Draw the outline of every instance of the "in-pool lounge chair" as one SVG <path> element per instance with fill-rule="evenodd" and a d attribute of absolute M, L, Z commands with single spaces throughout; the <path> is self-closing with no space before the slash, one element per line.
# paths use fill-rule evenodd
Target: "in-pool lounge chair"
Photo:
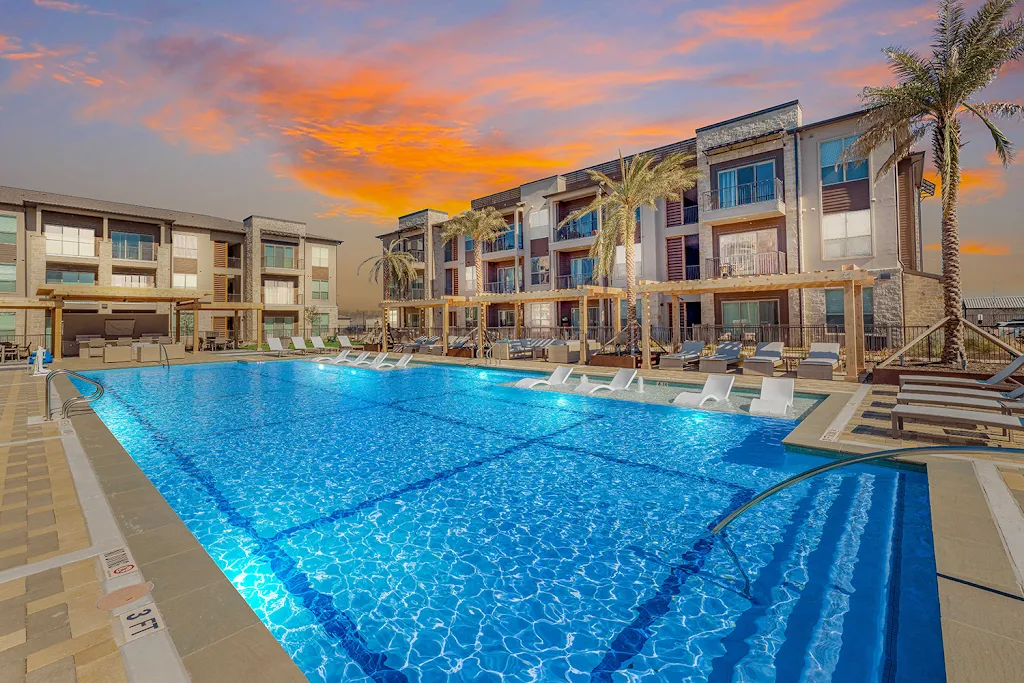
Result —
<path fill-rule="evenodd" d="M 742 342 L 725 341 L 718 344 L 715 355 L 700 358 L 699 365 L 699 371 L 709 373 L 725 373 L 730 365 L 733 365 L 739 361 L 740 353 L 742 349 Z"/>
<path fill-rule="evenodd" d="M 936 385 L 906 384 L 901 389 L 900 393 L 922 393 L 934 395 L 946 395 L 961 398 L 973 398 L 987 400 L 1002 400 L 1015 401 L 1024 398 L 1024 385 L 1010 391 L 1002 391 L 953 387 L 945 387 Z"/>
<path fill-rule="evenodd" d="M 1003 370 L 989 378 L 983 380 L 925 375 L 905 375 L 900 377 L 900 387 L 902 391 L 906 384 L 921 384 L 980 389 L 990 389 L 1002 391 L 1010 391 L 1021 385 L 1007 381 L 1011 375 L 1024 367 L 1024 353 L 1009 363 Z"/>
<path fill-rule="evenodd" d="M 363 363 L 370 356 L 370 352 L 366 351 L 362 351 L 358 356 L 344 358 L 336 362 L 336 364 L 346 364 L 355 365 Z"/>
<path fill-rule="evenodd" d="M 311 349 L 307 347 L 303 338 L 299 336 L 292 336 L 291 339 L 292 344 L 296 353 L 307 354 Z"/>
<path fill-rule="evenodd" d="M 684 341 L 679 352 L 662 355 L 659 361 L 659 369 L 676 369 L 685 368 L 689 365 L 698 361 L 705 346 L 705 342 L 701 341 Z"/>
<path fill-rule="evenodd" d="M 784 347 L 783 341 L 757 344 L 754 356 L 747 358 L 743 361 L 742 371 L 743 375 L 758 375 L 772 377 L 777 366 L 781 364 Z"/>
<path fill-rule="evenodd" d="M 394 369 L 401 369 L 407 367 L 413 358 L 413 353 L 407 353 L 402 355 L 400 359 L 396 363 L 382 362 L 378 364 L 377 369 L 391 368 Z"/>
<path fill-rule="evenodd" d="M 1024 414 L 1024 400 L 999 400 L 995 398 L 962 397 L 940 394 L 934 394 L 911 392 L 901 392 L 897 394 L 897 405 L 927 405 L 961 409 L 994 410 L 1008 415 L 1019 413 Z"/>
<path fill-rule="evenodd" d="M 594 394 L 601 390 L 612 392 L 627 390 L 637 375 L 637 370 L 624 368 L 618 371 L 609 384 L 600 384 L 588 382 L 586 375 L 574 391 L 576 394 Z"/>
<path fill-rule="evenodd" d="M 289 351 L 283 347 L 279 338 L 275 337 L 267 337 L 267 343 L 270 351 L 264 353 L 271 354 L 275 354 L 278 356 L 282 356 Z"/>
<path fill-rule="evenodd" d="M 797 377 L 801 379 L 811 379 L 832 380 L 835 371 L 838 367 L 840 360 L 840 343 L 811 343 L 807 359 L 801 360 L 797 367 Z"/>
<path fill-rule="evenodd" d="M 513 385 L 515 387 L 529 389 L 539 386 L 562 386 L 571 375 L 574 369 L 572 366 L 560 366 L 547 378 L 525 378 L 518 381 Z"/>
<path fill-rule="evenodd" d="M 927 406 L 896 405 L 891 412 L 892 428 L 892 438 L 900 440 L 905 422 L 947 426 L 975 427 L 982 426 L 1002 429 L 1009 440 L 1013 441 L 1013 431 L 1024 431 L 1024 419 L 1015 415 L 1007 415 L 968 410 Z"/>
<path fill-rule="evenodd" d="M 324 362 L 334 364 L 338 364 L 346 360 L 349 355 L 352 351 L 351 349 L 344 349 L 336 356 L 332 358 L 323 359 L 317 362 Z"/>
<path fill-rule="evenodd" d="M 728 400 L 729 395 L 735 379 L 735 375 L 713 374 L 706 379 L 703 389 L 700 393 L 692 392 L 681 392 L 672 401 L 673 405 L 688 407 L 701 407 L 708 401 L 722 402 Z"/>
<path fill-rule="evenodd" d="M 332 350 L 326 346 L 321 336 L 311 336 L 310 339 L 313 349 L 315 353 L 330 353 Z"/>
<path fill-rule="evenodd" d="M 359 366 L 366 366 L 371 369 L 377 369 L 387 358 L 389 354 L 385 352 L 380 352 L 371 360 L 363 359 L 354 361 L 352 365 Z"/>
<path fill-rule="evenodd" d="M 785 415 L 788 409 L 793 406 L 795 382 L 794 378 L 781 378 L 765 377 L 762 382 L 760 397 L 753 399 L 749 408 L 751 414 L 781 417 Z"/>

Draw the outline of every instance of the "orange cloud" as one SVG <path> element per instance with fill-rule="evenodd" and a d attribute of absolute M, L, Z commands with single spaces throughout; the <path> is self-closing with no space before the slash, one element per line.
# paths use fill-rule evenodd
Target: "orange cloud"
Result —
<path fill-rule="evenodd" d="M 969 204 L 987 202 L 1004 195 L 1007 189 L 1006 172 L 1001 166 L 995 167 L 987 167 L 967 169 L 962 169 L 960 185 L 960 202 Z M 924 175 L 927 179 L 936 184 L 937 194 L 941 189 L 941 181 L 937 173 L 929 171 Z"/>
<path fill-rule="evenodd" d="M 194 100 L 178 100 L 163 107 L 155 113 L 143 118 L 143 123 L 160 134 L 167 141 L 173 143 L 184 140 L 192 150 L 206 152 L 224 152 L 233 148 L 238 140 L 238 136 L 222 112 Z"/>
<path fill-rule="evenodd" d="M 98 10 L 84 3 L 65 1 L 67 0 L 33 0 L 34 5 L 41 8 L 75 14 L 84 14 L 94 16 L 108 17 L 114 19 L 139 23 L 148 23 L 147 21 L 138 18 L 125 16 L 114 12 Z"/>
<path fill-rule="evenodd" d="M 997 256 L 1002 256 L 1009 255 L 1011 251 L 1010 247 L 1006 245 L 997 243 L 987 243 L 969 239 L 960 241 L 960 253 L 970 255 Z M 941 245 L 937 243 L 934 243 L 925 245 L 925 249 L 931 251 L 941 251 Z"/>
<path fill-rule="evenodd" d="M 683 39 L 677 46 L 678 52 L 689 53 L 701 47 L 723 40 L 757 41 L 766 44 L 802 45 L 806 47 L 824 34 L 831 23 L 824 20 L 828 15 L 846 4 L 847 0 L 776 0 L 752 6 L 748 3 L 734 4 L 715 9 L 703 9 L 687 12 L 680 16 L 678 23 L 681 28 L 691 33 L 691 37 Z"/>
<path fill-rule="evenodd" d="M 880 62 L 878 63 L 826 71 L 825 74 L 831 83 L 836 83 L 858 88 L 869 86 L 879 86 L 895 84 L 896 80 L 892 72 L 886 63 Z"/>

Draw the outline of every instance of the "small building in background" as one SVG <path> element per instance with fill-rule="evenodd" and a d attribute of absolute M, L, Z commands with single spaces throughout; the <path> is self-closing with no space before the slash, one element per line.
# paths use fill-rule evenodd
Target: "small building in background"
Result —
<path fill-rule="evenodd" d="M 992 296 L 988 297 L 963 297 L 964 319 L 981 326 L 991 326 L 997 323 L 1011 320 L 1024 319 L 1024 296 Z"/>

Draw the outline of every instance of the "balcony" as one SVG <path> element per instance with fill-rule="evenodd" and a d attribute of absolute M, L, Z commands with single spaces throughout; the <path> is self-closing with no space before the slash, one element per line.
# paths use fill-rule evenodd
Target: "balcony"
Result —
<path fill-rule="evenodd" d="M 101 239 L 97 237 L 77 238 L 62 238 L 58 235 L 52 237 L 47 234 L 45 244 L 47 261 L 58 261 L 69 260 L 73 262 L 79 262 L 83 259 L 98 259 L 99 247 Z"/>
<path fill-rule="evenodd" d="M 151 262 L 157 261 L 158 246 L 153 243 L 128 244 L 124 242 L 114 242 L 112 245 L 112 259 Z"/>
<path fill-rule="evenodd" d="M 699 221 L 699 214 L 697 205 L 687 206 L 682 208 L 682 224 L 685 225 L 697 224 Z"/>
<path fill-rule="evenodd" d="M 704 193 L 702 197 L 703 203 L 704 221 L 713 226 L 738 222 L 785 216 L 784 192 L 782 180 L 775 178 L 746 184 L 723 187 Z"/>
<path fill-rule="evenodd" d="M 684 280 L 688 281 L 701 279 L 701 269 L 699 265 L 686 265 L 684 268 Z"/>
<path fill-rule="evenodd" d="M 403 253 L 409 254 L 415 262 L 419 263 L 423 263 L 424 259 L 425 253 L 423 249 L 400 249 L 396 251 Z"/>
<path fill-rule="evenodd" d="M 531 285 L 544 285 L 550 283 L 550 271 L 546 270 L 545 271 L 533 272 L 531 274 Z"/>
<path fill-rule="evenodd" d="M 554 235 L 554 241 L 557 242 L 593 237 L 596 233 L 598 229 L 598 222 L 596 212 L 591 212 L 560 227 L 556 228 Z"/>
<path fill-rule="evenodd" d="M 496 239 L 483 244 L 482 251 L 485 254 L 513 250 L 518 247 L 521 248 L 521 244 L 517 244 L 517 231 L 510 230 L 505 233 Z"/>
<path fill-rule="evenodd" d="M 238 270 L 242 268 L 242 257 L 225 257 L 227 258 L 216 259 L 215 257 L 214 264 L 214 268 L 224 268 Z M 273 261 L 277 259 L 270 259 Z"/>
<path fill-rule="evenodd" d="M 415 285 L 408 288 L 399 289 L 392 287 L 387 299 L 390 301 L 412 301 L 425 299 L 425 289 L 423 285 L 415 286 Z"/>
<path fill-rule="evenodd" d="M 215 293 L 212 300 L 216 303 L 238 303 L 242 301 L 242 295 L 238 293 L 217 294 Z"/>
<path fill-rule="evenodd" d="M 288 256 L 268 256 L 264 254 L 261 260 L 261 266 L 263 270 L 304 270 L 304 263 L 302 259 Z"/>
<path fill-rule="evenodd" d="M 300 292 L 296 289 L 272 287 L 269 288 L 265 286 L 261 288 L 262 290 L 262 300 L 265 305 L 270 306 L 286 306 L 291 307 L 303 305 L 303 298 Z"/>
<path fill-rule="evenodd" d="M 771 251 L 751 254 L 706 259 L 705 266 L 706 274 L 710 278 L 785 274 L 787 271 L 786 252 Z"/>
<path fill-rule="evenodd" d="M 484 293 L 491 294 L 504 294 L 515 293 L 517 290 L 515 283 L 510 281 L 493 281 L 484 283 Z"/>
<path fill-rule="evenodd" d="M 556 289 L 576 289 L 585 286 L 595 284 L 595 278 L 593 274 L 571 274 L 556 277 Z"/>

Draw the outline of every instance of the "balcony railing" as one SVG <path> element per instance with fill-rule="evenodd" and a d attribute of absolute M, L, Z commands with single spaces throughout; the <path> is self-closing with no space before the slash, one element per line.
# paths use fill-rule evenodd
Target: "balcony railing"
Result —
<path fill-rule="evenodd" d="M 531 284 L 535 285 L 550 284 L 550 271 L 543 271 L 541 272 L 535 272 L 531 273 Z"/>
<path fill-rule="evenodd" d="M 493 281 L 484 284 L 484 292 L 491 294 L 498 294 L 515 293 L 517 290 L 515 283 L 508 281 Z"/>
<path fill-rule="evenodd" d="M 598 230 L 597 212 L 591 212 L 556 229 L 554 235 L 554 241 L 558 242 L 562 241 L 585 238 L 593 236 Z"/>
<path fill-rule="evenodd" d="M 483 252 L 488 253 L 516 249 L 517 247 L 517 231 L 510 230 L 494 240 L 483 243 Z"/>
<path fill-rule="evenodd" d="M 296 289 L 262 287 L 262 294 L 263 303 L 270 305 L 302 305 L 303 298 L 300 292 Z"/>
<path fill-rule="evenodd" d="M 121 242 L 116 242 L 112 244 L 112 258 L 117 259 L 143 261 L 152 262 L 157 260 L 157 245 L 153 243 L 143 243 L 135 245 L 131 245 Z"/>
<path fill-rule="evenodd" d="M 763 202 L 780 200 L 784 197 L 782 180 L 775 178 L 741 185 L 724 187 L 704 193 L 704 210 L 709 211 L 714 211 Z"/>
<path fill-rule="evenodd" d="M 268 256 L 264 254 L 261 260 L 261 264 L 262 268 L 284 269 L 293 270 L 304 270 L 303 260 L 301 258 L 282 256 Z"/>
<path fill-rule="evenodd" d="M 215 303 L 223 303 L 227 302 L 236 303 L 242 301 L 242 295 L 239 293 L 230 293 L 219 295 L 215 294 L 213 298 Z"/>
<path fill-rule="evenodd" d="M 687 206 L 682 208 L 682 224 L 685 225 L 695 224 L 699 222 L 699 214 L 697 205 Z"/>
<path fill-rule="evenodd" d="M 691 280 L 701 280 L 701 269 L 699 265 L 686 265 L 684 268 L 684 279 L 688 281 Z"/>
<path fill-rule="evenodd" d="M 706 259 L 705 267 L 708 278 L 782 274 L 787 273 L 786 253 L 777 251 Z"/>
<path fill-rule="evenodd" d="M 409 254 L 415 262 L 424 262 L 424 249 L 399 249 L 400 252 Z"/>
<path fill-rule="evenodd" d="M 242 269 L 242 257 L 227 257 L 226 261 L 222 261 L 217 267 L 224 267 L 232 269 Z"/>
<path fill-rule="evenodd" d="M 425 297 L 425 288 L 422 286 L 413 286 L 406 289 L 400 289 L 392 288 L 389 293 L 388 300 L 393 301 L 423 300 Z"/>
<path fill-rule="evenodd" d="M 556 277 L 556 289 L 575 289 L 584 286 L 595 284 L 595 278 L 593 274 L 570 274 Z"/>
<path fill-rule="evenodd" d="M 99 248 L 100 238 L 94 238 L 64 239 L 60 236 L 54 236 L 46 235 L 46 254 L 49 256 L 68 256 L 96 258 L 99 253 Z"/>

